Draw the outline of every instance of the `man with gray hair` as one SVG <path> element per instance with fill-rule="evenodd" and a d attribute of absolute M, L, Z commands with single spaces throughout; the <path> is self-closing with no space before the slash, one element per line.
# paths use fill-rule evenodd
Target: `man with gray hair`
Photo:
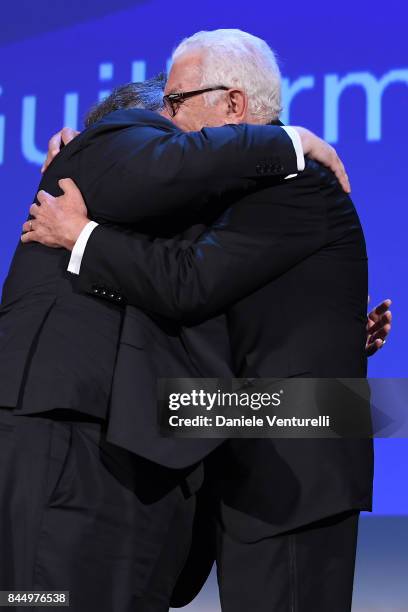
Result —
<path fill-rule="evenodd" d="M 181 91 L 190 84 L 200 88 L 205 88 L 228 83 L 228 90 L 234 92 L 233 96 L 223 94 L 222 89 L 202 94 L 204 106 L 211 108 L 211 113 L 206 112 L 204 118 L 199 110 L 203 105 L 197 99 L 195 112 L 189 108 L 188 117 L 175 117 L 175 122 L 184 129 L 196 129 L 199 124 L 210 125 L 222 124 L 229 118 L 236 120 L 230 109 L 226 115 L 220 105 L 228 99 L 230 104 L 238 103 L 236 96 L 246 92 L 246 120 L 255 123 L 265 124 L 278 119 L 282 109 L 281 90 L 281 74 L 274 53 L 265 41 L 246 32 L 238 30 L 217 30 L 209 32 L 199 32 L 181 42 L 175 50 L 172 57 L 172 67 L 166 87 L 166 94 Z M 197 123 L 193 126 L 193 112 Z"/>
<path fill-rule="evenodd" d="M 366 254 L 362 230 L 353 204 L 329 171 L 308 159 L 304 172 L 270 180 L 273 163 L 259 161 L 259 174 L 264 177 L 263 188 L 233 202 L 215 223 L 207 222 L 207 229 L 197 236 L 185 233 L 181 239 L 148 240 L 93 223 L 89 226 L 80 192 L 67 182 L 65 195 L 57 198 L 42 193 L 41 206 L 30 209 L 36 218 L 36 229 L 22 239 L 62 246 L 72 251 L 80 290 L 90 294 L 97 281 L 107 287 L 120 286 L 126 301 L 160 317 L 176 320 L 199 363 L 200 347 L 205 347 L 216 362 L 213 376 L 224 359 L 237 377 L 364 377 L 366 372 L 366 319 L 367 283 Z M 371 510 L 372 480 L 372 445 L 370 440 L 247 440 L 230 440 L 211 456 L 216 471 L 216 497 L 217 563 L 222 609 L 226 612 L 262 612 L 290 610 L 301 612 L 344 612 L 350 609 L 359 510 Z M 175 51 L 164 98 L 168 116 L 184 131 L 228 124 L 261 124 L 277 122 L 281 108 L 279 71 L 273 53 L 265 42 L 239 30 L 221 30 L 199 33 L 182 42 Z M 204 326 L 214 345 L 202 341 L 194 353 L 194 336 L 187 336 L 196 324 L 196 340 Z M 379 313 L 378 332 L 373 341 L 379 347 L 387 330 Z M 202 540 L 197 563 L 209 552 L 209 540 Z M 120 388 L 122 361 L 118 363 L 113 390 Z M 139 453 L 149 453 L 148 443 L 139 445 Z M 210 370 L 201 369 L 201 376 L 211 376 Z"/>

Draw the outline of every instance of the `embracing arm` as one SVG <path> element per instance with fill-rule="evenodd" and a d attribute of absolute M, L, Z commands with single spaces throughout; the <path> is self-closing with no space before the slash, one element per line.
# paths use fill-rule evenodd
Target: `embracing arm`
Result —
<path fill-rule="evenodd" d="M 268 176 L 282 176 L 298 172 L 298 160 L 292 140 L 284 129 L 278 126 L 257 126 L 243 124 L 204 129 L 199 132 L 182 132 L 178 130 L 160 130 L 150 126 L 132 127 L 121 137 L 126 148 L 114 160 L 111 167 L 99 182 L 92 184 L 92 193 L 86 194 L 92 215 L 92 202 L 97 203 L 98 219 L 121 224 L 133 224 L 149 218 L 168 215 L 173 212 L 191 211 L 219 203 L 219 198 L 236 191 L 243 193 L 255 188 L 257 179 Z"/>
<path fill-rule="evenodd" d="M 186 307 L 187 315 L 197 304 L 200 311 L 209 313 L 231 300 L 231 294 L 241 297 L 254 286 L 264 283 L 264 273 L 271 274 L 268 267 L 255 265 L 252 275 L 253 258 L 258 252 L 261 264 L 264 251 L 267 258 L 278 243 L 269 244 L 266 235 L 262 238 L 262 231 L 268 232 L 268 223 L 262 224 L 259 240 L 251 232 L 247 239 L 236 230 L 230 237 L 235 238 L 240 249 L 235 258 L 227 251 L 231 269 L 224 264 L 219 269 L 217 258 L 218 248 L 224 244 L 228 245 L 228 233 L 219 244 L 212 245 L 214 234 L 209 232 L 199 238 L 200 245 L 175 240 L 154 242 L 101 226 L 94 231 L 96 225 L 88 220 L 86 207 L 80 191 L 70 179 L 58 181 L 65 194 L 56 198 L 44 192 L 39 193 L 42 206 L 32 205 L 30 211 L 34 218 L 32 232 L 27 221 L 23 226 L 24 233 L 20 239 L 24 242 L 36 241 L 50 247 L 62 247 L 73 250 L 71 260 L 73 274 L 82 274 L 78 279 L 81 291 L 91 293 L 99 293 L 100 297 L 144 305 L 152 299 L 152 309 L 171 317 L 180 317 Z M 391 300 L 385 300 L 368 314 L 366 351 L 368 356 L 375 354 L 383 345 L 391 330 Z M 174 277 L 168 275 L 175 264 L 177 273 L 175 281 L 193 279 L 204 271 L 203 279 L 197 287 L 185 285 L 176 294 L 171 283 Z M 298 258 L 302 250 L 313 248 L 316 235 L 310 245 L 303 243 L 299 245 L 300 251 L 289 253 L 287 261 Z M 163 285 L 155 286 L 155 273 L 161 271 Z M 215 290 L 219 291 L 208 302 L 204 302 L 207 291 Z M 238 277 L 232 277 L 230 273 L 237 263 L 240 264 Z M 245 226 L 251 229 L 254 217 L 250 214 Z M 278 259 L 273 264 L 272 271 L 286 262 Z M 288 243 L 284 241 L 278 255 L 283 256 Z M 208 260 L 213 262 L 213 267 L 206 272 L 205 267 Z M 153 259 L 147 261 L 147 268 L 140 264 L 151 254 Z M 206 253 L 210 256 L 204 260 L 194 258 Z M 242 209 L 244 214 L 253 212 L 244 205 Z M 138 270 L 141 274 L 140 279 L 132 274 Z M 84 266 L 81 270 L 81 260 L 85 252 Z M 144 277 L 145 272 L 152 273 L 152 277 Z M 77 258 L 72 257 L 78 247 Z M 217 236 L 220 228 L 214 227 Z M 250 202 L 255 194 L 245 201 Z M 229 285 L 232 280 L 232 294 Z M 225 283 L 223 275 L 224 270 L 226 274 Z M 167 294 L 172 300 L 167 302 Z M 228 229 L 224 223 L 221 228 Z"/>
<path fill-rule="evenodd" d="M 150 241 L 104 227 L 97 227 L 86 249 L 82 270 L 78 280 L 80 290 L 118 301 L 125 300 L 168 317 L 191 323 L 205 319 L 261 286 L 318 248 L 324 241 L 324 224 L 318 213 L 312 222 L 297 224 L 298 211 L 293 209 L 288 217 L 288 208 L 284 210 L 280 202 L 276 202 L 277 218 L 271 217 L 253 195 L 238 204 L 238 212 L 234 219 L 222 219 L 194 243 L 181 242 L 177 240 Z M 367 318 L 366 355 L 371 357 L 383 346 L 390 333 L 392 321 L 391 300 L 387 299 L 372 309 Z M 253 215 L 253 207 L 260 216 L 260 225 Z M 246 229 L 240 232 L 241 223 Z"/>
<path fill-rule="evenodd" d="M 304 154 L 316 159 L 333 170 L 345 190 L 349 190 L 349 184 L 343 165 L 332 147 L 304 128 L 269 125 L 227 125 L 215 128 L 205 128 L 198 132 L 182 132 L 166 120 L 146 111 L 132 111 L 141 113 L 140 122 L 126 125 L 125 117 L 121 118 L 120 139 L 112 139 L 108 142 L 112 163 L 99 181 L 92 181 L 92 193 L 84 192 L 92 215 L 92 204 L 97 204 L 98 218 L 115 223 L 136 223 L 145 218 L 160 215 L 166 215 L 175 210 L 199 208 L 227 193 L 238 191 L 242 193 L 256 186 L 257 179 L 269 176 L 284 176 L 296 173 L 304 169 Z M 92 129 L 84 134 L 84 143 L 96 141 Z M 95 133 L 104 133 L 104 126 L 100 126 Z"/>
<path fill-rule="evenodd" d="M 78 282 L 79 290 L 115 300 L 122 300 L 154 313 L 190 324 L 206 319 L 265 284 L 320 247 L 326 238 L 324 208 L 313 199 L 294 206 L 288 205 L 284 194 L 286 188 L 282 185 L 246 197 L 229 209 L 212 227 L 192 243 L 178 239 L 160 240 L 149 240 L 102 226 L 96 227 L 90 236 L 82 261 Z"/>
<path fill-rule="evenodd" d="M 118 130 L 106 128 L 106 139 L 103 125 L 85 132 L 79 136 L 78 147 L 86 152 L 81 163 L 89 165 L 87 179 L 82 186 L 91 217 L 101 221 L 123 224 L 134 224 L 147 219 L 186 211 L 191 212 L 211 206 L 219 206 L 220 197 L 238 191 L 243 194 L 256 187 L 258 179 L 269 176 L 283 176 L 301 171 L 304 165 L 303 148 L 299 143 L 300 154 L 296 153 L 294 142 L 301 139 L 298 135 L 290 137 L 285 129 L 279 126 L 227 125 L 216 128 L 206 128 L 196 132 L 183 132 L 164 119 L 147 120 L 155 113 L 145 113 L 139 123 L 127 125 L 124 119 Z M 105 171 L 101 173 L 98 167 L 104 167 Z"/>

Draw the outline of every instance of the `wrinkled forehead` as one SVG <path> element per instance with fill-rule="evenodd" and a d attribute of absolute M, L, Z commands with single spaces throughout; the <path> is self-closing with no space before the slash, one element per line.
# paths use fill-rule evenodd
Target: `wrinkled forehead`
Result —
<path fill-rule="evenodd" d="M 202 54 L 198 53 L 185 53 L 174 61 L 169 73 L 165 89 L 165 94 L 175 93 L 197 89 L 201 85 L 202 73 L 202 63 L 203 61 Z"/>

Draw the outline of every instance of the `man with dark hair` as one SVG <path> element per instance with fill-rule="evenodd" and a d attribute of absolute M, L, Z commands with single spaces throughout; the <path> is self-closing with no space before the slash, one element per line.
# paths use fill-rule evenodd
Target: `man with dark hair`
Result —
<path fill-rule="evenodd" d="M 146 109 L 153 111 L 160 111 L 163 107 L 163 92 L 166 81 L 166 75 L 162 73 L 153 78 L 143 82 L 143 87 L 138 83 L 129 83 L 114 89 L 109 96 L 93 107 L 88 113 L 85 119 L 85 127 L 89 127 L 101 119 L 108 114 L 117 110 L 129 109 L 133 108 Z"/>
<path fill-rule="evenodd" d="M 203 370 L 230 372 L 229 364 L 216 349 L 222 342 L 222 329 L 214 347 L 208 342 L 209 356 L 194 347 L 194 330 L 185 337 L 179 325 L 128 306 L 119 287 L 109 289 L 96 281 L 90 296 L 78 290 L 78 277 L 69 271 L 76 262 L 66 250 L 19 242 L 3 290 L 0 312 L 0 590 L 20 589 L 69 590 L 71 610 L 162 612 L 168 609 L 173 586 L 188 554 L 196 495 L 203 479 L 201 459 L 221 441 L 210 440 L 184 442 L 148 437 L 154 415 L 148 408 L 155 394 L 156 375 L 191 377 Z M 159 105 L 160 80 L 126 86 L 118 90 L 88 116 L 89 127 L 63 149 L 44 174 L 39 188 L 58 196 L 66 185 L 63 178 L 70 175 L 80 187 L 93 220 L 108 227 L 165 241 L 190 227 L 216 219 L 232 194 L 252 192 L 265 177 L 302 171 L 304 153 L 315 150 L 341 174 L 343 170 L 331 147 L 309 133 L 275 126 L 230 126 L 187 133 L 151 109 Z M 119 395 L 111 387 L 118 366 L 122 380 Z M 31 216 L 27 227 L 34 232 L 38 222 Z M 154 348 L 154 354 L 143 350 L 148 344 Z"/>

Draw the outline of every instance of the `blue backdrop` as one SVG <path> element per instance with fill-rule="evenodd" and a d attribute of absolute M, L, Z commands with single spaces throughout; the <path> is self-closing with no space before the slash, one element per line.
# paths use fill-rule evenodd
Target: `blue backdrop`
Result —
<path fill-rule="evenodd" d="M 0 281 L 4 279 L 16 243 L 39 180 L 39 169 L 45 155 L 48 138 L 65 124 L 80 129 L 86 110 L 112 87 L 131 80 L 141 80 L 165 69 L 172 49 L 181 38 L 201 29 L 239 27 L 265 38 L 278 53 L 284 78 L 285 108 L 283 121 L 307 126 L 335 144 L 345 163 L 352 181 L 353 195 L 365 228 L 370 262 L 370 289 L 372 304 L 387 296 L 393 298 L 394 332 L 385 349 L 369 361 L 372 376 L 405 376 L 408 341 L 407 325 L 403 318 L 407 297 L 406 271 L 407 267 L 406 240 L 407 199 L 404 178 L 408 162 L 408 66 L 407 17 L 405 2 L 390 1 L 380 9 L 373 3 L 344 0 L 340 3 L 291 1 L 290 7 L 273 5 L 269 0 L 259 0 L 251 6 L 245 2 L 222 3 L 217 0 L 206 0 L 204 4 L 186 0 L 116 1 L 98 0 L 21 0 L 2 7 L 0 31 L 0 147 L 1 231 Z M 408 514 L 408 498 L 405 485 L 408 454 L 405 440 L 378 440 L 375 489 L 375 512 L 379 514 Z"/>

